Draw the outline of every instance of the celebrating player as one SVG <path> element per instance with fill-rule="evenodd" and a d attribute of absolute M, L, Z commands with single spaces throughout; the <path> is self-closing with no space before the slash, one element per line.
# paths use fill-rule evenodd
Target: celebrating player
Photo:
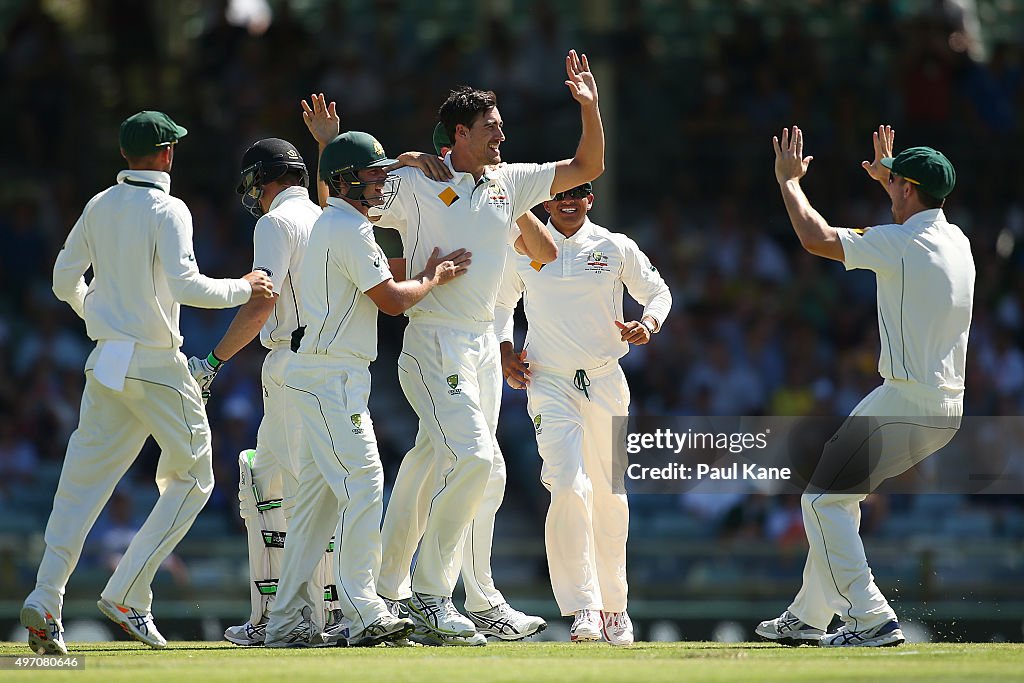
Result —
<path fill-rule="evenodd" d="M 97 343 L 85 366 L 86 380 L 78 429 L 71 435 L 51 514 L 45 532 L 46 549 L 38 571 L 36 587 L 26 599 L 20 615 L 33 651 L 49 654 L 68 654 L 62 637 L 61 612 L 66 584 L 81 554 L 84 540 L 118 481 L 129 468 L 150 434 L 162 450 L 155 478 L 161 497 L 130 544 L 102 593 L 97 607 L 131 636 L 157 649 L 167 645 L 153 621 L 151 584 L 157 569 L 186 533 L 212 493 L 213 477 L 210 431 L 199 387 L 190 375 L 185 357 L 180 353 L 179 313 L 181 304 L 206 308 L 226 308 L 273 296 L 273 284 L 267 274 L 255 270 L 241 279 L 211 279 L 200 274 L 193 254 L 191 213 L 182 201 L 168 194 L 176 144 L 188 132 L 161 112 L 143 111 L 125 120 L 120 127 L 120 151 L 130 167 L 117 175 L 117 184 L 93 197 L 72 229 L 54 265 L 53 291 L 85 320 L 87 335 Z M 94 276 L 87 284 L 83 276 L 91 266 Z"/>
<path fill-rule="evenodd" d="M 773 139 L 776 175 L 792 225 L 803 247 L 810 253 L 843 262 L 847 269 L 863 268 L 876 272 L 879 328 L 882 348 L 877 369 L 884 383 L 862 399 L 824 450 L 819 468 L 832 468 L 828 478 L 848 480 L 843 463 L 863 464 L 866 453 L 871 455 L 870 479 L 853 492 L 832 492 L 812 480 L 813 489 L 802 495 L 803 522 L 809 545 L 801 590 L 780 617 L 760 623 L 755 632 L 763 638 L 786 645 L 817 644 L 830 647 L 895 646 L 905 642 L 896 615 L 874 582 L 859 535 L 860 503 L 880 481 L 901 474 L 948 443 L 961 423 L 967 348 L 976 273 L 969 242 L 958 227 L 947 222 L 942 206 L 955 185 L 955 169 L 944 155 L 930 147 L 913 147 L 892 157 L 893 130 L 883 125 L 874 135 L 874 161 L 861 163 L 868 175 L 882 185 L 891 200 L 894 223 L 862 230 L 831 227 L 810 204 L 800 185 L 813 157 L 803 157 L 803 132 L 796 126 Z M 835 634 L 825 632 L 836 613 L 845 623 Z M 872 429 L 867 433 L 858 426 L 870 417 Z"/>
<path fill-rule="evenodd" d="M 590 182 L 555 195 L 544 207 L 551 217 L 547 227 L 559 248 L 558 261 L 546 266 L 523 257 L 509 259 L 498 296 L 495 323 L 500 343 L 503 373 L 510 387 L 528 390 L 528 410 L 534 422 L 539 453 L 543 460 L 541 480 L 552 496 L 544 530 L 552 589 L 562 615 L 575 617 L 569 633 L 572 642 L 605 639 L 613 645 L 633 644 L 633 627 L 627 612 L 626 550 L 629 514 L 621 473 L 613 470 L 613 454 L 618 433 L 612 418 L 628 415 L 629 390 L 618 360 L 628 352 L 628 344 L 646 344 L 661 327 L 671 307 L 671 295 L 661 276 L 633 240 L 591 222 L 587 216 L 595 201 Z M 525 291 L 529 354 L 513 351 L 512 312 Z M 641 320 L 622 323 L 622 286 L 645 308 Z"/>
<path fill-rule="evenodd" d="M 460 571 L 462 541 L 485 498 L 497 449 L 494 438 L 500 398 L 500 366 L 496 341 L 492 332 L 494 302 L 510 244 L 541 263 L 553 261 L 557 251 L 549 233 L 536 226 L 516 227 L 515 219 L 552 194 L 596 178 L 604 168 L 604 142 L 596 84 L 586 59 L 571 51 L 566 59 L 567 84 L 581 108 L 582 134 L 575 158 L 541 165 L 513 163 L 498 167 L 504 125 L 493 93 L 463 87 L 452 92 L 438 112 L 453 147 L 444 160 L 455 176 L 449 182 L 433 182 L 413 170 L 398 171 L 404 181 L 396 202 L 382 213 L 379 225 L 399 229 L 410 269 L 423 260 L 422 240 L 466 244 L 479 261 L 472 274 L 453 287 L 430 296 L 410 311 L 399 367 L 402 387 L 432 445 L 429 455 L 440 460 L 442 476 L 416 513 L 424 522 L 422 540 L 408 532 L 406 495 L 415 491 L 394 490 L 384 524 L 384 545 L 395 574 L 381 571 L 381 594 L 392 600 L 405 599 L 419 630 L 443 637 L 472 637 L 479 624 L 485 629 L 495 611 L 512 610 L 503 604 L 494 605 L 471 620 L 457 611 L 450 599 Z M 410 584 L 401 584 L 419 541 L 420 549 Z"/>
<path fill-rule="evenodd" d="M 239 452 L 239 510 L 246 525 L 249 557 L 251 613 L 247 623 L 226 629 L 224 638 L 239 645 L 255 646 L 264 644 L 266 624 L 276 591 L 287 528 L 296 486 L 297 468 L 292 450 L 298 448 L 298 417 L 290 414 L 282 380 L 293 334 L 304 327 L 298 311 L 298 269 L 314 223 L 322 210 L 308 198 L 308 170 L 296 147 L 283 139 L 269 138 L 255 142 L 242 156 L 240 179 L 236 189 L 244 206 L 258 219 L 254 229 L 254 269 L 264 271 L 274 283 L 279 298 L 254 300 L 241 307 L 219 343 L 205 358 L 189 358 L 189 367 L 207 399 L 215 376 L 232 357 L 258 335 L 267 352 L 262 371 L 264 414 L 258 431 L 256 448 Z M 330 553 L 326 553 L 309 584 L 314 605 L 317 596 L 334 595 L 336 588 L 331 580 Z M 325 608 L 315 609 L 316 621 L 330 631 L 337 627 L 324 614 L 336 616 L 330 601 Z"/>
<path fill-rule="evenodd" d="M 381 555 L 380 525 L 383 508 L 383 474 L 368 407 L 370 383 L 369 363 L 376 358 L 376 310 L 396 316 L 417 303 L 435 288 L 467 272 L 471 255 L 461 248 L 442 258 L 435 247 L 418 276 L 396 284 L 366 216 L 370 207 L 385 206 L 394 198 L 394 180 L 384 168 L 394 163 L 373 135 L 348 131 L 326 145 L 320 159 L 319 176 L 331 187 L 326 209 L 314 226 L 301 267 L 300 318 L 310 322 L 297 353 L 290 359 L 284 376 L 289 400 L 302 420 L 302 440 L 297 452 L 298 482 L 277 596 L 266 631 L 267 647 L 315 646 L 325 642 L 313 623 L 307 582 L 333 530 L 337 540 L 333 563 L 339 601 L 349 624 L 348 645 L 369 646 L 406 637 L 413 629 L 412 621 L 393 615 L 375 590 Z"/>

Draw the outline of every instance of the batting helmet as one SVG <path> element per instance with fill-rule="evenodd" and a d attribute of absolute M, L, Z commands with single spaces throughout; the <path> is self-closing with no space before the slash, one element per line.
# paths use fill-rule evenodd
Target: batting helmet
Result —
<path fill-rule="evenodd" d="M 242 205 L 258 218 L 264 213 L 259 201 L 262 196 L 264 184 L 276 180 L 289 171 L 300 171 L 302 187 L 308 187 L 308 172 L 305 164 L 297 149 L 290 143 L 282 139 L 274 138 L 267 138 L 254 143 L 242 156 L 242 168 L 236 192 L 241 195 Z"/>
<path fill-rule="evenodd" d="M 374 168 L 382 168 L 397 163 L 397 160 L 387 157 L 383 147 L 375 137 L 367 133 L 358 131 L 350 131 L 337 136 L 325 146 L 320 159 L 319 173 L 322 180 L 328 183 L 335 192 L 341 192 L 341 182 L 349 186 L 345 198 L 371 206 L 388 205 L 397 191 L 397 177 L 388 175 L 386 182 L 394 188 L 386 191 L 378 204 L 372 204 L 363 197 L 367 184 L 358 177 L 359 170 Z"/>

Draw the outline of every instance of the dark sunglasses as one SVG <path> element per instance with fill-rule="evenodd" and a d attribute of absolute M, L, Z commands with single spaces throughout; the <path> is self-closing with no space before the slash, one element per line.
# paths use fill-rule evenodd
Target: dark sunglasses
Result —
<path fill-rule="evenodd" d="M 584 187 L 577 187 L 572 189 L 558 193 L 553 196 L 553 201 L 560 201 L 564 199 L 582 199 L 586 198 L 591 194 L 590 190 Z"/>

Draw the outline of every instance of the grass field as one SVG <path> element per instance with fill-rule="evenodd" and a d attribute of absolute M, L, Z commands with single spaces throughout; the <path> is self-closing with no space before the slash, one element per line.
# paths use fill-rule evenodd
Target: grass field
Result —
<path fill-rule="evenodd" d="M 643 682 L 678 681 L 784 681 L 788 683 L 807 681 L 1024 681 L 1024 644 L 917 644 L 894 648 L 843 650 L 826 650 L 808 647 L 793 649 L 763 643 L 639 643 L 631 648 L 613 648 L 605 644 L 531 643 L 494 643 L 482 648 L 451 648 L 272 650 L 238 648 L 225 643 L 174 642 L 164 651 L 155 651 L 134 642 L 116 643 L 73 643 L 72 654 L 85 655 L 85 670 L 54 673 L 4 671 L 0 676 L 3 681 L 40 680 L 41 676 L 66 678 L 77 683 L 98 682 L 182 681 L 192 683 L 263 681 L 343 680 L 391 683 L 428 681 L 490 683 L 513 681 L 638 681 Z M 23 643 L 0 643 L 0 655 L 29 655 Z"/>

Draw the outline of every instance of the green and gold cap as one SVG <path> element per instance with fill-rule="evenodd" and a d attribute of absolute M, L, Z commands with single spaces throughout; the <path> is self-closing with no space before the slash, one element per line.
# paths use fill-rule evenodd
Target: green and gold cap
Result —
<path fill-rule="evenodd" d="M 187 129 L 178 125 L 166 114 L 156 111 L 142 111 L 124 120 L 120 126 L 119 141 L 120 147 L 128 157 L 144 157 L 153 154 L 161 147 L 174 144 L 187 134 Z"/>
<path fill-rule="evenodd" d="M 388 158 L 381 143 L 373 136 L 367 133 L 358 131 L 350 131 L 339 135 L 326 145 L 321 155 L 319 166 L 319 174 L 321 179 L 326 181 L 344 171 L 382 167 L 397 163 L 395 159 Z"/>
<path fill-rule="evenodd" d="M 921 146 L 905 149 L 894 157 L 886 157 L 881 160 L 881 164 L 913 184 L 917 185 L 928 194 L 938 199 L 946 198 L 953 191 L 956 181 L 956 173 L 950 161 L 940 152 L 930 147 Z"/>

